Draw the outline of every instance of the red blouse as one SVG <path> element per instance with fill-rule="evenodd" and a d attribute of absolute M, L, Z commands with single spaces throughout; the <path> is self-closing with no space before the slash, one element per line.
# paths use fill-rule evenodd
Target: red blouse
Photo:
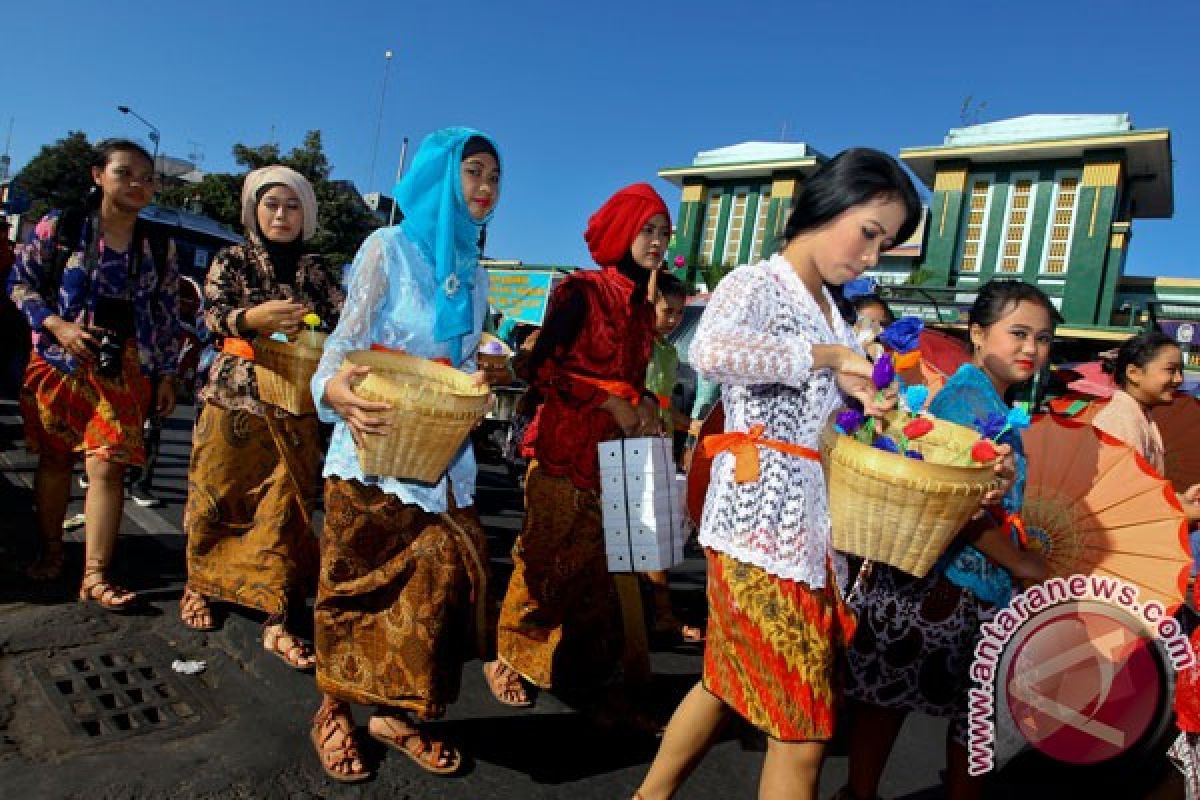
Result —
<path fill-rule="evenodd" d="M 566 476 L 580 489 L 600 489 L 597 443 L 621 437 L 621 431 L 610 413 L 599 408 L 609 394 L 584 380 L 572 379 L 572 374 L 627 383 L 640 393 L 645 391 L 645 378 L 654 336 L 655 313 L 653 305 L 644 299 L 644 289 L 612 266 L 598 270 L 580 270 L 569 276 L 556 288 L 549 301 L 545 328 L 537 343 L 544 353 L 534 352 L 534 384 L 544 398 L 526 440 L 542 468 L 551 475 Z M 549 332 L 563 327 L 555 317 L 579 332 L 567 341 L 543 340 Z M 562 316 L 581 313 L 582 320 L 561 320 Z M 640 298 L 635 302 L 631 301 L 636 291 Z"/>

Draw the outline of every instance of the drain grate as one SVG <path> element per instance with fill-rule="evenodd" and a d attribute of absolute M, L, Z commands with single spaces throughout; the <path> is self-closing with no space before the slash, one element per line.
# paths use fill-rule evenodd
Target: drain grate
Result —
<path fill-rule="evenodd" d="M 165 651 L 166 645 L 159 640 L 143 638 L 65 652 L 61 656 L 32 665 L 33 675 L 71 734 L 82 739 L 106 741 L 145 733 L 194 726 L 209 720 L 214 714 L 202 697 L 153 654 Z"/>

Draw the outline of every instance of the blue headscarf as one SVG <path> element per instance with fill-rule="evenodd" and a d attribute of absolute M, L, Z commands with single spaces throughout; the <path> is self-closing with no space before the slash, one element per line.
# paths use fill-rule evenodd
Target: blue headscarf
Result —
<path fill-rule="evenodd" d="M 464 146 L 473 136 L 486 140 L 498 154 L 498 149 L 490 137 L 479 131 L 464 127 L 448 127 L 429 134 L 420 145 L 409 168 L 394 189 L 395 200 L 404 215 L 400 226 L 408 239 L 414 243 L 433 266 L 436 286 L 434 301 L 434 340 L 449 343 L 452 361 L 457 365 L 461 360 L 461 337 L 471 332 L 474 320 L 472 298 L 478 264 L 480 230 L 493 216 L 495 205 L 481 221 L 473 218 L 464 199 L 460 172 Z"/>

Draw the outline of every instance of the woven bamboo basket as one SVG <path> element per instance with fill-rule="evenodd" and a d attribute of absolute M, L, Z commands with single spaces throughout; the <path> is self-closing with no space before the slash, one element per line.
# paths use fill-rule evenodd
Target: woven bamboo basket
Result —
<path fill-rule="evenodd" d="M 475 425 L 486 413 L 489 391 L 488 386 L 476 386 L 465 373 L 430 361 L 402 354 L 371 351 L 355 351 L 346 355 L 345 366 L 367 366 L 371 371 L 353 390 L 364 399 L 388 403 L 391 428 L 387 434 L 367 436 L 365 445 L 357 449 L 360 465 L 365 474 L 388 476 L 425 483 L 435 483 L 440 480 Z"/>
<path fill-rule="evenodd" d="M 924 577 L 960 530 L 979 509 L 983 495 L 999 484 L 991 465 L 962 465 L 965 455 L 981 435 L 975 430 L 939 419 L 932 431 L 909 444 L 923 455 L 924 462 L 880 450 L 833 431 L 832 420 L 821 435 L 821 453 L 827 481 L 834 548 L 875 561 L 881 561 L 918 577 Z M 908 417 L 895 411 L 883 419 L 884 432 L 903 424 Z"/>
<path fill-rule="evenodd" d="M 306 330 L 298 334 L 295 339 L 285 343 L 266 337 L 260 337 L 254 340 L 255 362 L 255 372 L 259 396 L 262 402 L 276 406 L 294 415 L 315 413 L 315 406 L 311 394 L 310 381 L 319 364 L 327 335 L 322 333 Z"/>

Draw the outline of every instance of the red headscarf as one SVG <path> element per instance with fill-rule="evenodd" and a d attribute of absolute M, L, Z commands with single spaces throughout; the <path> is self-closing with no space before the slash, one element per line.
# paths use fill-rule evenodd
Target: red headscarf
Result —
<path fill-rule="evenodd" d="M 670 224 L 670 216 L 667 206 L 661 197 L 648 183 L 635 183 L 619 190 L 591 217 L 584 235 L 593 259 L 599 266 L 616 266 L 629 251 L 635 238 L 645 223 L 656 214 L 665 214 Z"/>

